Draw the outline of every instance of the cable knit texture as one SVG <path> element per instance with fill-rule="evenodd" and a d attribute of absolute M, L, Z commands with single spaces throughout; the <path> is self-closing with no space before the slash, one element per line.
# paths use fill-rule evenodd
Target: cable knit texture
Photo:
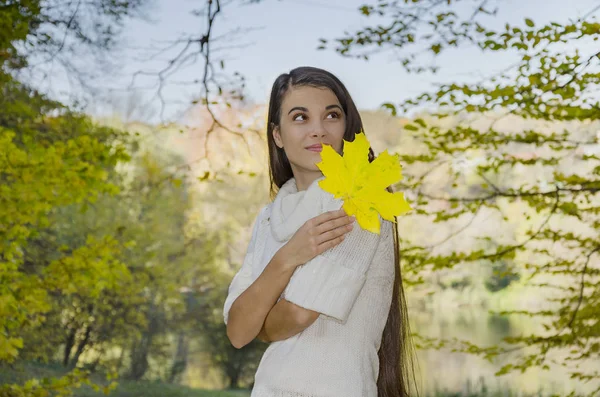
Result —
<path fill-rule="evenodd" d="M 271 343 L 264 354 L 258 368 L 251 397 L 377 397 L 376 381 L 379 371 L 378 351 L 391 303 L 394 275 L 393 223 L 381 218 L 381 235 L 363 230 L 357 223 L 341 243 L 296 269 L 281 297 L 302 307 L 323 313 L 314 323 L 302 332 L 285 340 Z M 251 240 L 242 266 L 231 282 L 224 307 L 224 320 L 227 324 L 229 311 L 236 298 L 257 279 L 273 256 L 307 220 L 325 212 L 341 208 L 342 202 L 320 188 L 318 183 L 323 177 L 316 180 L 304 191 L 298 191 L 293 177 L 283 185 L 274 201 L 262 208 L 254 224 Z"/>

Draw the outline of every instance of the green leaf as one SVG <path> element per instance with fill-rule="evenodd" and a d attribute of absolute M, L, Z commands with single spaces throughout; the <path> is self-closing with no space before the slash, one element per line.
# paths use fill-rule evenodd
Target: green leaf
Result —
<path fill-rule="evenodd" d="M 380 106 L 385 109 L 389 110 L 392 116 L 396 116 L 397 115 L 397 111 L 396 106 L 391 103 L 387 102 L 389 103 L 384 103 Z"/>
<path fill-rule="evenodd" d="M 422 119 L 420 118 L 418 118 L 413 121 L 423 128 L 426 128 L 427 126 L 426 122 Z"/>

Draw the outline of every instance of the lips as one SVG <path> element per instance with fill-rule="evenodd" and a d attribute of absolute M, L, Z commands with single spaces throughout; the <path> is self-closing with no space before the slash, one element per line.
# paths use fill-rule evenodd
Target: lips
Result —
<path fill-rule="evenodd" d="M 315 152 L 321 152 L 322 150 L 322 145 L 320 144 L 316 144 L 314 145 L 313 145 L 306 147 L 306 149 Z"/>

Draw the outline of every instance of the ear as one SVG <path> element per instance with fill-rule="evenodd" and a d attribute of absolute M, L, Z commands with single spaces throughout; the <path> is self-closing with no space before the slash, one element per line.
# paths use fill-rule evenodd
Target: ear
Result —
<path fill-rule="evenodd" d="M 283 142 L 282 142 L 280 130 L 279 126 L 274 126 L 273 131 L 273 137 L 275 142 L 277 146 L 281 149 L 283 148 Z"/>

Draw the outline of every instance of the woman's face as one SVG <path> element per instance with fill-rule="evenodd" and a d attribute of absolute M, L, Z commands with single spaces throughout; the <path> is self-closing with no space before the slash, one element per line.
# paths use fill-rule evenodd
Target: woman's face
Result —
<path fill-rule="evenodd" d="M 318 88 L 307 86 L 291 87 L 285 95 L 281 107 L 281 117 L 279 126 L 275 127 L 273 131 L 274 140 L 279 148 L 283 148 L 289 160 L 294 174 L 320 172 L 315 164 L 321 161 L 320 150 L 310 150 L 308 146 L 322 144 L 330 144 L 336 152 L 342 154 L 343 139 L 346 122 L 346 117 L 335 94 L 329 88 Z"/>

